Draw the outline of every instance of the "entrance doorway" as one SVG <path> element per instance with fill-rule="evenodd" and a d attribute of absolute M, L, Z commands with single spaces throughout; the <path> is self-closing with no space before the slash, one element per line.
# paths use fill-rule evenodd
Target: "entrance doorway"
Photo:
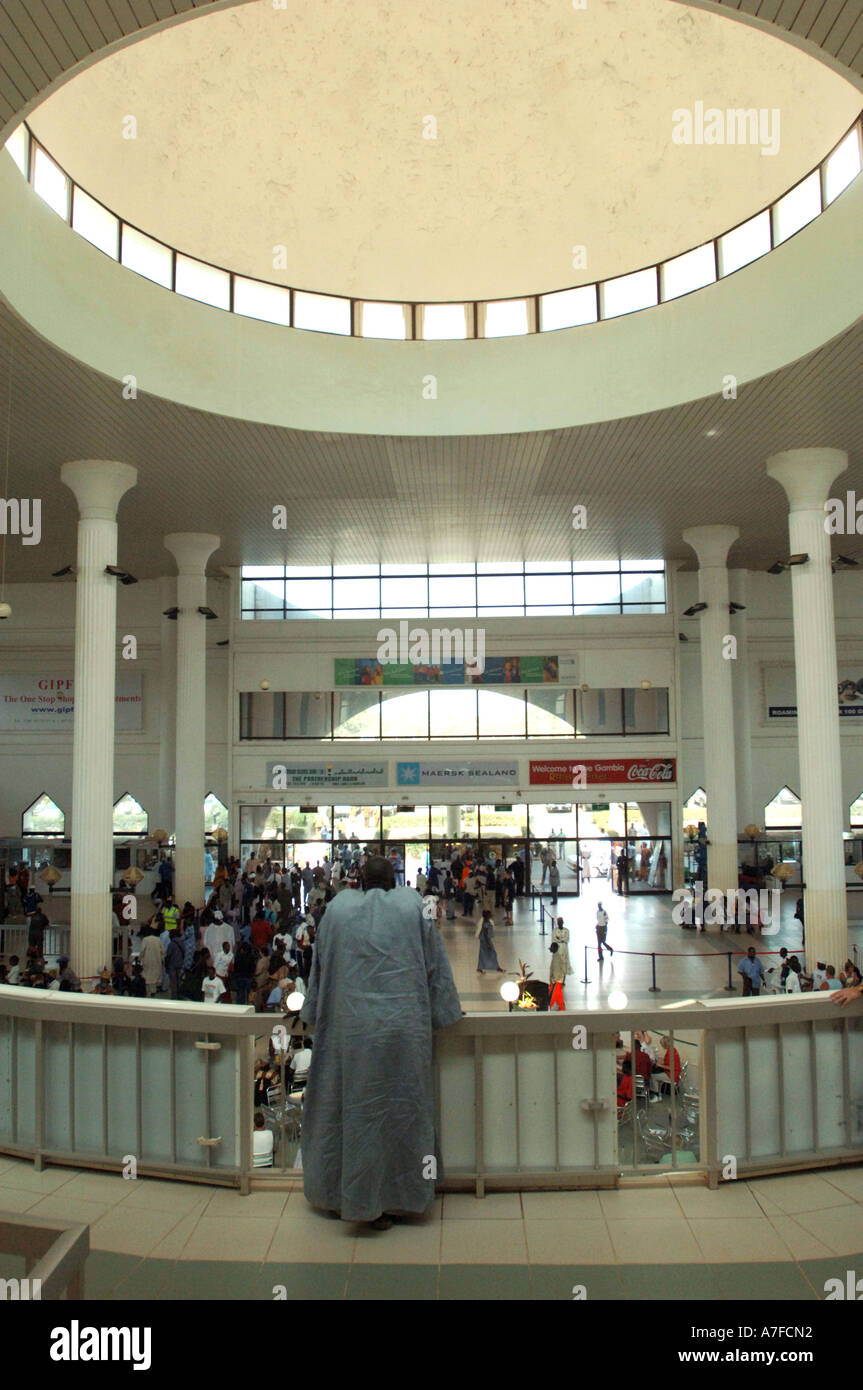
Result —
<path fill-rule="evenodd" d="M 377 846 L 369 846 L 370 852 L 381 852 L 393 865 L 396 878 L 396 886 L 408 885 L 412 887 L 416 886 L 417 875 L 421 872 L 427 872 L 429 861 L 429 846 L 427 842 L 413 842 L 386 840 L 379 851 Z"/>

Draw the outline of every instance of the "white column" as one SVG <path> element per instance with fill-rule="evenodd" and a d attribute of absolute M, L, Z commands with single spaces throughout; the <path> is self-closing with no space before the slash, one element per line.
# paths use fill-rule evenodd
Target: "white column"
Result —
<path fill-rule="evenodd" d="M 748 824 L 762 824 L 765 809 L 755 806 L 752 775 L 753 759 L 750 676 L 747 611 L 742 611 L 733 618 L 729 631 L 737 638 L 736 657 L 731 662 L 735 725 L 737 798 L 737 825 L 739 831 Z M 748 609 L 750 596 L 749 571 L 735 570 L 730 574 L 732 599 Z"/>
<path fill-rule="evenodd" d="M 164 544 L 173 554 L 178 565 L 177 598 L 178 616 L 177 625 L 176 737 L 174 891 L 176 901 L 181 905 L 187 899 L 197 906 L 204 900 L 204 836 L 203 803 L 206 792 L 206 665 L 205 617 L 197 609 L 206 605 L 206 565 L 209 557 L 221 544 L 217 535 L 197 533 L 174 533 L 164 537 Z"/>
<path fill-rule="evenodd" d="M 730 626 L 727 554 L 740 533 L 737 527 L 716 525 L 691 528 L 683 533 L 683 540 L 697 552 L 699 560 L 699 601 L 707 603 L 707 609 L 699 615 L 705 786 L 707 796 L 708 880 L 706 887 L 719 889 L 724 893 L 736 890 L 738 883 L 737 818 L 732 662 L 727 655 L 726 637 L 732 635 Z"/>
<path fill-rule="evenodd" d="M 176 731 L 175 706 L 177 683 L 176 656 L 176 642 L 177 624 L 163 615 L 160 619 L 160 717 L 158 826 L 170 832 L 174 829 L 175 797 Z M 160 582 L 160 604 L 162 614 L 175 605 L 176 583 L 172 577 L 164 576 Z"/>
<path fill-rule="evenodd" d="M 137 469 L 118 461 L 88 460 L 64 463 L 60 479 L 75 495 L 79 510 L 76 571 L 77 577 L 75 650 L 72 821 L 73 854 L 71 873 L 71 951 L 73 968 L 80 977 L 91 977 L 112 960 L 111 891 L 113 880 L 113 829 L 117 579 L 105 573 L 105 566 L 117 564 L 117 509 L 122 496 L 137 483 Z"/>
<path fill-rule="evenodd" d="M 806 961 L 811 967 L 818 958 L 840 969 L 848 954 L 847 912 L 842 834 L 848 817 L 843 801 L 837 685 L 838 681 L 830 543 L 824 506 L 835 478 L 848 467 L 848 455 L 839 449 L 809 448 L 778 453 L 767 460 L 767 473 L 784 487 L 790 504 L 789 537 L 791 554 L 809 554 L 808 563 L 791 567 L 797 702 L 797 726 L 802 808 L 803 867 L 805 886 Z"/>

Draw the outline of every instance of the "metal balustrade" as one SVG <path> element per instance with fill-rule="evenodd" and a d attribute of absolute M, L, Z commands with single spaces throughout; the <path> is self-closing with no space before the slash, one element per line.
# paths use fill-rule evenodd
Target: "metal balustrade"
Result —
<path fill-rule="evenodd" d="M 863 1006 L 836 1009 L 828 994 L 708 1001 L 616 1011 L 600 1008 L 561 1013 L 496 1012 L 469 1015 L 435 1038 L 438 1123 L 446 1189 L 485 1191 L 616 1186 L 622 1175 L 682 1171 L 701 1173 L 712 1187 L 731 1177 L 827 1166 L 863 1156 Z M 256 1039 L 268 1038 L 278 1015 L 255 1015 L 251 1008 L 92 997 L 0 987 L 0 1151 L 51 1163 L 232 1185 L 248 1192 L 251 1180 L 300 1181 L 292 1165 L 301 1114 L 274 1106 L 271 1121 L 282 1134 L 273 1169 L 252 1168 L 253 1078 Z M 687 1082 L 658 1101 L 636 1095 L 620 1122 L 616 1094 L 615 1041 L 617 1034 L 643 1029 L 671 1036 L 688 1065 Z M 696 1162 L 680 1160 L 671 1135 L 684 1150 L 696 1152 Z"/>

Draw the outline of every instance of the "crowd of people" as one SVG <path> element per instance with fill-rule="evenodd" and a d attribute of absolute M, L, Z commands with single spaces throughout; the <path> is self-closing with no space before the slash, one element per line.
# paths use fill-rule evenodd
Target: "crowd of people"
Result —
<path fill-rule="evenodd" d="M 39 894 L 20 887 L 21 907 L 27 918 L 26 958 L 13 955 L 0 964 L 0 984 L 147 998 L 162 996 L 187 1001 L 253 1003 L 259 1011 L 282 1009 L 290 994 L 303 994 L 310 970 L 316 930 L 327 902 L 336 892 L 357 882 L 358 873 L 346 870 L 341 860 L 314 867 L 284 866 L 251 856 L 243 866 L 236 858 L 214 869 L 212 890 L 201 908 L 187 901 L 181 907 L 173 898 L 173 866 L 168 856 L 162 856 L 153 893 L 153 911 L 145 922 L 124 920 L 133 886 L 121 880 L 112 899 L 115 955 L 93 979 L 80 981 L 62 955 L 54 968 L 47 967 L 43 939 L 48 924 Z"/>
<path fill-rule="evenodd" d="M 252 1003 L 258 1011 L 285 1010 L 288 997 L 304 995 L 311 968 L 317 929 L 327 904 L 340 892 L 360 888 L 365 861 L 376 847 L 346 843 L 322 863 L 282 863 L 252 854 L 243 863 L 235 857 L 209 869 L 212 881 L 203 906 L 174 902 L 172 859 L 161 853 L 153 896 L 153 912 L 145 923 L 123 921 L 133 887 L 121 879 L 113 898 L 115 956 L 90 980 L 80 981 L 63 955 L 50 967 L 44 953 L 45 932 L 50 924 L 26 864 L 10 871 L 6 903 L 27 921 L 26 955 L 0 960 L 0 983 L 36 988 L 188 1001 Z M 504 973 L 495 944 L 495 913 L 502 913 L 502 925 L 512 925 L 515 899 L 525 893 L 525 862 L 518 854 L 509 862 L 490 852 L 486 857 L 467 845 L 453 845 L 417 873 L 415 884 L 427 918 L 476 924 L 477 974 Z M 860 974 L 850 959 L 839 972 L 832 963 L 819 961 L 809 973 L 797 955 L 782 947 L 777 966 L 766 966 L 752 945 L 736 967 L 744 996 L 863 988 Z M 557 917 L 550 944 L 549 991 L 560 995 L 571 969 L 568 928 Z M 615 953 L 607 938 L 609 919 L 601 901 L 597 903 L 595 925 L 598 962 Z M 549 881 L 555 899 L 559 874 L 552 850 L 541 851 L 541 882 Z M 396 886 L 404 882 L 403 863 L 395 847 L 386 854 Z M 802 922 L 802 903 L 795 914 Z"/>
<path fill-rule="evenodd" d="M 810 974 L 804 968 L 798 956 L 782 946 L 779 951 L 779 966 L 765 967 L 754 946 L 750 946 L 738 965 L 737 972 L 741 976 L 743 997 L 751 997 L 766 993 L 791 994 L 813 992 L 836 992 L 846 989 L 861 988 L 861 975 L 855 964 L 849 958 L 838 975 L 834 965 L 819 960 Z"/>
<path fill-rule="evenodd" d="M 649 1031 L 639 1030 L 633 1034 L 631 1047 L 627 1048 L 619 1035 L 616 1043 L 617 1063 L 617 1103 L 620 1110 L 633 1097 L 633 1078 L 642 1077 L 651 1098 L 659 1098 L 663 1092 L 667 1093 L 680 1082 L 682 1067 L 679 1051 L 673 1045 L 669 1036 L 662 1036 L 657 1047 Z"/>

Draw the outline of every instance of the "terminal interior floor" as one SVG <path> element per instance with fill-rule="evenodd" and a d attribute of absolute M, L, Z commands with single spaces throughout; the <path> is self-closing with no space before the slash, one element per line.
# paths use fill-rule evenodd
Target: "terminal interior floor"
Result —
<path fill-rule="evenodd" d="M 824 1297 L 826 1279 L 842 1279 L 863 1261 L 863 1166 L 729 1184 L 717 1191 L 678 1182 L 604 1192 L 495 1194 L 478 1201 L 472 1194 L 439 1196 L 429 1216 L 395 1223 L 388 1232 L 362 1228 L 313 1212 L 300 1192 L 258 1191 L 249 1196 L 205 1187 L 52 1168 L 38 1173 L 28 1164 L 0 1157 L 0 1211 L 89 1222 L 91 1249 L 84 1274 L 87 1299 L 298 1299 L 487 1300 L 496 1299 L 681 1300 L 814 1300 Z M 23 1260 L 0 1256 L 0 1277 L 24 1277 Z"/>
<path fill-rule="evenodd" d="M 625 1180 L 619 1191 L 439 1195 L 429 1216 L 396 1221 L 389 1231 L 376 1231 L 320 1214 L 309 1207 L 299 1187 L 255 1190 L 250 1196 L 200 1185 L 52 1167 L 37 1173 L 30 1163 L 0 1156 L 0 1212 L 88 1223 L 91 1247 L 84 1276 L 87 1299 L 307 1299 L 478 1300 L 501 1299 L 680 1300 L 812 1300 L 824 1297 L 826 1282 L 863 1263 L 863 1165 L 735 1182 L 710 1192 L 694 1175 Z M 557 910 L 570 928 L 575 973 L 566 990 L 568 1007 L 603 1007 L 609 988 L 622 988 L 632 1001 L 655 1007 L 681 997 L 721 996 L 727 977 L 727 950 L 799 948 L 801 927 L 793 917 L 795 893 L 784 894 L 781 929 L 774 937 L 687 931 L 672 922 L 670 897 L 620 898 L 595 885 L 581 898 L 560 899 Z M 458 919 L 442 926 L 465 1010 L 501 1009 L 500 974 L 477 976 L 475 927 Z M 539 933 L 539 915 L 526 900 L 516 905 L 515 926 L 496 928 L 497 950 L 507 975 L 523 959 L 538 976 L 547 973 L 548 937 Z M 593 925 L 599 898 L 608 909 L 614 957 L 598 970 Z M 629 952 L 657 951 L 661 996 L 649 994 L 649 958 Z M 0 1255 L 0 1279 L 24 1275 L 23 1262 Z M 590 982 L 582 984 L 585 943 Z"/>
<path fill-rule="evenodd" d="M 528 898 L 517 900 L 512 927 L 502 926 L 502 913 L 496 912 L 495 945 L 504 975 L 477 973 L 476 920 L 462 919 L 457 906 L 455 921 L 440 923 L 464 1010 L 470 1012 L 504 1008 L 499 993 L 501 980 L 517 976 L 519 961 L 525 962 L 535 978 L 548 979 L 550 934 L 556 917 L 561 916 L 570 932 L 569 952 L 574 973 L 566 979 L 565 1000 L 570 1008 L 603 1007 L 610 990 L 623 990 L 630 1003 L 654 1007 L 677 999 L 723 997 L 728 983 L 728 951 L 734 952 L 732 975 L 736 994 L 742 993 L 737 967 L 748 946 L 754 943 L 766 970 L 778 963 L 778 950 L 783 946 L 801 955 L 801 924 L 793 917 L 797 895 L 794 889 L 783 892 L 779 930 L 775 935 L 748 935 L 745 926 L 736 931 L 709 925 L 704 932 L 687 929 L 672 922 L 673 901 L 669 895 L 618 897 L 604 884 L 589 882 L 579 897 L 562 897 L 552 909 L 548 892 L 543 896 L 545 936 L 540 934 L 539 898 L 533 912 Z M 601 901 L 609 917 L 607 940 L 615 954 L 598 966 L 595 930 L 597 902 Z M 651 953 L 656 953 L 656 979 L 660 994 L 651 993 Z M 851 922 L 851 942 L 860 935 Z M 588 983 L 583 983 L 586 959 Z M 830 962 L 839 970 L 845 962 Z"/>

